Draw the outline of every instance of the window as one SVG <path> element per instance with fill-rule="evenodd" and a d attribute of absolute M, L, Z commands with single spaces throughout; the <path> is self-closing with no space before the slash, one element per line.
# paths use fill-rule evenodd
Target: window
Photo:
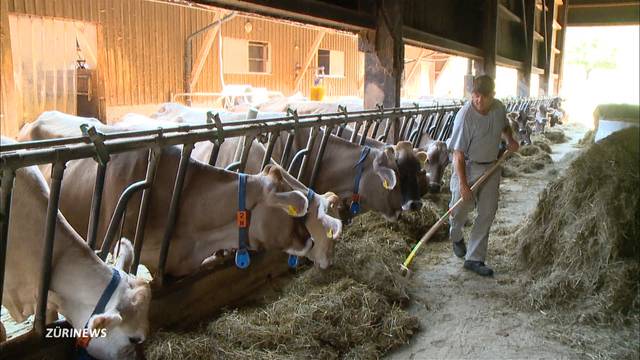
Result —
<path fill-rule="evenodd" d="M 268 61 L 268 43 L 250 41 L 248 44 L 249 73 L 267 73 L 268 71 L 267 67 Z"/>
<path fill-rule="evenodd" d="M 324 74 L 329 77 L 344 77 L 344 52 L 334 50 L 318 49 L 318 67 L 324 67 Z"/>
<path fill-rule="evenodd" d="M 270 47 L 268 43 L 264 42 L 250 41 L 242 39 L 228 38 L 223 38 L 223 72 L 229 74 L 269 74 L 271 70 L 270 61 Z"/>

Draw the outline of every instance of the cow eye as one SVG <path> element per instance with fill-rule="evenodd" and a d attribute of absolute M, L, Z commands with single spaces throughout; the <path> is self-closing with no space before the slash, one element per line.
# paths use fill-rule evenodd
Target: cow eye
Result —
<path fill-rule="evenodd" d="M 136 345 L 141 343 L 141 338 L 137 337 L 129 337 L 129 342 L 132 344 Z"/>

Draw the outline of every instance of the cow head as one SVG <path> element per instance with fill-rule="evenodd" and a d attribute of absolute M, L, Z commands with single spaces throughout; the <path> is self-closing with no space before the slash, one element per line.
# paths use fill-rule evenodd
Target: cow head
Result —
<path fill-rule="evenodd" d="M 338 209 L 340 202 L 339 197 L 333 193 L 329 192 L 322 195 L 315 194 L 306 219 L 305 224 L 314 240 L 314 246 L 307 256 L 313 262 L 322 269 L 327 269 L 333 262 L 333 257 L 335 241 L 340 237 L 342 229 L 342 223 L 335 215 Z"/>
<path fill-rule="evenodd" d="M 507 115 L 508 119 L 513 131 L 515 140 L 519 142 L 520 145 L 529 145 L 532 143 L 530 138 L 531 134 L 531 128 L 528 124 L 527 118 L 528 118 L 526 111 L 522 111 L 520 112 L 511 112 Z"/>
<path fill-rule="evenodd" d="M 420 194 L 423 195 L 427 193 L 436 193 L 440 192 L 442 179 L 445 169 L 450 161 L 449 159 L 448 148 L 445 142 L 441 141 L 431 141 L 427 146 L 426 151 L 421 151 L 416 154 L 422 164 L 426 176 L 421 180 L 420 187 Z"/>
<path fill-rule="evenodd" d="M 151 291 L 147 282 L 125 272 L 124 268 L 128 270 L 133 259 L 133 249 L 129 240 L 123 239 L 120 246 L 120 256 L 115 267 L 120 272 L 121 280 L 111 299 L 108 303 L 104 313 L 94 315 L 89 318 L 87 328 L 94 331 L 104 332 L 107 336 L 101 337 L 93 337 L 88 345 L 87 350 L 92 356 L 102 359 L 136 359 L 136 347 L 144 341 L 148 333 L 149 326 L 148 321 L 149 306 L 151 298 Z"/>
<path fill-rule="evenodd" d="M 406 141 L 402 141 L 394 146 L 395 152 L 395 159 L 398 170 L 398 180 L 402 196 L 403 203 L 402 208 L 404 211 L 411 210 L 419 210 L 422 206 L 419 185 L 419 177 L 424 175 L 419 158 L 420 152 L 415 153 L 411 142 Z"/>
<path fill-rule="evenodd" d="M 310 235 L 313 242 L 313 247 L 304 255 L 322 269 L 328 268 L 333 263 L 333 258 L 334 240 L 338 239 L 342 231 L 342 223 L 336 215 L 340 202 L 339 197 L 333 193 L 329 192 L 324 194 L 313 193 L 312 197 L 307 199 L 309 200 L 308 211 L 304 219 L 304 225 Z M 308 188 L 282 169 L 278 167 L 283 180 L 288 184 L 291 189 L 296 189 L 308 193 Z M 273 168 L 276 165 L 268 165 Z"/>
<path fill-rule="evenodd" d="M 251 215 L 250 238 L 259 242 L 256 247 L 264 246 L 266 248 L 280 249 L 297 256 L 305 256 L 314 245 L 309 233 L 304 224 L 304 216 L 308 213 L 309 203 L 305 194 L 297 190 L 292 190 L 290 185 L 284 179 L 285 170 L 277 165 L 267 165 L 258 176 L 262 185 L 260 199 L 252 210 Z"/>
<path fill-rule="evenodd" d="M 360 193 L 367 195 L 361 197 L 361 203 L 363 208 L 374 210 L 381 213 L 386 219 L 394 221 L 398 218 L 402 210 L 403 200 L 401 191 L 398 185 L 397 173 L 398 171 L 395 159 L 395 151 L 393 146 L 386 146 L 383 150 L 372 149 L 370 155 L 372 158 L 372 171 L 365 171 L 362 176 L 360 183 Z"/>

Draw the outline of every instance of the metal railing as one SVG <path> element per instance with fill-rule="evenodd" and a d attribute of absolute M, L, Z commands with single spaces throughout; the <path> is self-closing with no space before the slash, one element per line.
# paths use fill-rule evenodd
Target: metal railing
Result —
<path fill-rule="evenodd" d="M 260 136 L 268 137 L 262 168 L 271 160 L 275 143 L 282 134 L 287 134 L 286 144 L 280 164 L 287 169 L 295 160 L 300 162 L 297 178 L 301 178 L 307 166 L 313 166 L 308 186 L 312 188 L 331 133 L 336 129 L 337 134 L 348 125 L 354 126 L 350 141 L 363 145 L 368 137 L 386 143 L 394 122 L 398 130 L 398 138 L 411 141 L 416 146 L 424 136 L 444 141 L 451 135 L 454 117 L 460 106 L 435 107 L 416 107 L 367 110 L 349 112 L 343 107 L 336 113 L 298 116 L 295 111 L 288 111 L 287 117 L 228 122 L 223 124 L 217 114 L 207 113 L 207 124 L 191 125 L 177 125 L 173 127 L 100 134 L 93 129 L 83 129 L 83 136 L 9 144 L 0 146 L 0 169 L 1 175 L 0 198 L 0 304 L 2 299 L 12 195 L 16 170 L 33 165 L 52 164 L 51 185 L 47 211 L 38 297 L 34 325 L 35 334 L 43 336 L 45 327 L 45 314 L 51 275 L 52 256 L 57 213 L 59 208 L 60 191 L 66 164 L 74 160 L 92 158 L 97 161 L 96 176 L 90 210 L 86 241 L 95 250 L 102 196 L 110 155 L 141 150 L 149 151 L 145 178 L 128 186 L 120 196 L 98 253 L 104 261 L 114 243 L 115 236 L 124 219 L 124 214 L 128 202 L 135 193 L 142 191 L 134 238 L 134 259 L 131 270 L 135 272 L 139 264 L 151 192 L 162 148 L 175 145 L 183 145 L 169 207 L 167 224 L 164 230 L 154 283 L 162 287 L 165 277 L 165 267 L 178 211 L 178 205 L 190 156 L 195 143 L 205 141 L 213 142 L 209 164 L 215 164 L 220 146 L 228 138 L 243 137 L 240 161 L 228 169 L 242 171 L 246 164 L 253 139 Z M 291 156 L 293 138 L 300 129 L 312 129 L 306 147 Z M 320 130 L 324 131 L 316 159 L 308 159 Z"/>

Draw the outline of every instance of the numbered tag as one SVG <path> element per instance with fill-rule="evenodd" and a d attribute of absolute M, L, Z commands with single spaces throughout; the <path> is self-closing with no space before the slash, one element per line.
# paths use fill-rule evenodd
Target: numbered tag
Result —
<path fill-rule="evenodd" d="M 298 265 L 299 260 L 297 256 L 293 255 L 289 255 L 288 262 L 288 266 L 293 269 L 295 269 Z"/>
<path fill-rule="evenodd" d="M 245 211 L 238 211 L 237 214 L 237 224 L 239 228 L 247 228 L 248 226 L 248 213 L 245 209 Z"/>
<path fill-rule="evenodd" d="M 389 184 L 387 180 L 383 180 L 383 187 L 388 190 L 390 190 L 390 188 Z"/>
<path fill-rule="evenodd" d="M 235 260 L 236 266 L 241 269 L 247 269 L 250 264 L 250 257 L 248 251 L 245 249 L 239 249 L 236 251 Z"/>
<path fill-rule="evenodd" d="M 296 208 L 294 206 L 290 205 L 288 207 L 288 214 L 291 216 L 297 216 L 298 213 Z"/>

